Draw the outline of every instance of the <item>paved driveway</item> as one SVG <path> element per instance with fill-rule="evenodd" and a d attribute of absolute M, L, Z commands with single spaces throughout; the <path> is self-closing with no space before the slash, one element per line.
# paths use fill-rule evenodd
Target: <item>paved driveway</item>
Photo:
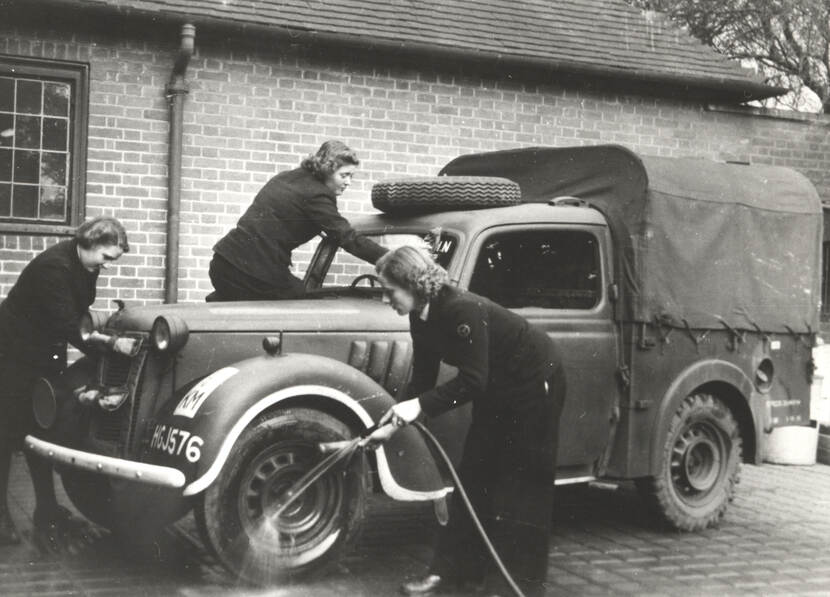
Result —
<path fill-rule="evenodd" d="M 628 485 L 617 489 L 569 488 L 559 492 L 550 562 L 550 595 L 720 595 L 735 594 L 830 595 L 830 466 L 790 467 L 766 465 L 762 467 L 745 466 L 737 497 L 721 527 L 696 534 L 680 534 L 656 528 L 648 519 L 634 491 Z M 30 543 L 32 496 L 22 457 L 15 457 L 11 498 L 14 518 L 25 535 L 26 545 L 16 548 L 0 548 L 0 595 L 230 595 L 317 596 L 321 597 L 395 595 L 400 579 L 424 572 L 435 527 L 429 506 L 394 503 L 382 498 L 371 499 L 367 529 L 357 547 L 336 570 L 309 583 L 263 591 L 239 586 L 202 550 L 189 517 L 176 526 L 152 554 L 128 555 L 104 532 L 80 553 L 41 557 Z"/>

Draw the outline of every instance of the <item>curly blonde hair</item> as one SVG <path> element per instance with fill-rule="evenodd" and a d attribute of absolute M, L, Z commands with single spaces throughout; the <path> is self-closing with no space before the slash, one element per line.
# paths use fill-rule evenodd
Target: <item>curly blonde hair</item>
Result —
<path fill-rule="evenodd" d="M 130 247 L 127 237 L 127 233 L 124 227 L 116 218 L 107 216 L 98 216 L 81 224 L 75 231 L 75 240 L 83 249 L 89 249 L 99 246 L 112 246 L 117 245 L 126 253 L 130 251 Z"/>
<path fill-rule="evenodd" d="M 395 284 L 413 293 L 420 302 L 425 303 L 437 296 L 448 283 L 449 279 L 447 271 L 436 263 L 424 252 L 412 246 L 402 246 L 383 255 L 377 262 L 375 266 L 378 274 Z"/>
<path fill-rule="evenodd" d="M 345 165 L 352 165 L 357 166 L 361 163 L 355 152 L 343 142 L 338 140 L 330 140 L 323 143 L 316 153 L 308 155 L 301 163 L 301 167 L 311 173 L 314 177 L 323 182 L 333 174 L 336 170 Z"/>

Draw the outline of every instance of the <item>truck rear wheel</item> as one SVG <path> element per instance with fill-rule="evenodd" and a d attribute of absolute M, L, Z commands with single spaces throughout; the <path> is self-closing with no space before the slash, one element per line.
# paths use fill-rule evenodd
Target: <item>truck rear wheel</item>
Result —
<path fill-rule="evenodd" d="M 742 441 L 737 422 L 726 404 L 715 396 L 704 393 L 695 393 L 685 398 L 673 416 L 661 455 L 659 475 L 638 480 L 638 487 L 651 507 L 660 518 L 678 530 L 689 531 L 700 530 L 717 524 L 724 515 L 739 480 L 742 451 Z"/>
<path fill-rule="evenodd" d="M 325 475 L 314 484 L 278 518 L 269 517 L 269 510 L 276 506 L 282 493 L 294 482 L 322 459 L 319 443 L 350 439 L 353 435 L 346 425 L 332 416 L 312 409 L 291 409 L 261 416 L 241 435 L 217 480 L 206 490 L 196 508 L 196 519 L 204 541 L 226 568 L 248 582 L 264 585 L 315 572 L 337 560 L 341 552 L 358 534 L 365 512 L 366 461 L 362 453 L 357 453 L 345 468 L 340 467 Z"/>

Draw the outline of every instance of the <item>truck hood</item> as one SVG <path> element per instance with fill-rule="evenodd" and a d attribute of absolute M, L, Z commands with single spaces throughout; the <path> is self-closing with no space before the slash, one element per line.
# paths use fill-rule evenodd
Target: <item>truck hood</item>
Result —
<path fill-rule="evenodd" d="M 232 331 L 236 332 L 307 331 L 334 332 L 357 331 L 396 331 L 408 329 L 408 319 L 398 315 L 387 305 L 376 299 L 329 295 L 319 297 L 277 301 L 226 302 L 167 305 L 156 305 L 124 309 L 111 317 L 106 327 L 121 331 L 149 331 L 155 319 L 160 316 L 177 316 L 185 322 L 191 332 L 217 332 Z"/>

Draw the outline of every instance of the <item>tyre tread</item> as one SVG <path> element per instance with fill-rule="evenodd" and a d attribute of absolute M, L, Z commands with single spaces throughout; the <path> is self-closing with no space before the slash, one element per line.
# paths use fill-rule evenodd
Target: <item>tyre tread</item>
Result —
<path fill-rule="evenodd" d="M 360 495 L 355 497 L 355 503 L 341 514 L 348 520 L 343 537 L 319 559 L 290 570 L 269 570 L 270 578 L 263 578 L 257 570 L 238 570 L 234 561 L 222 551 L 220 530 L 211 527 L 211 519 L 221 512 L 222 488 L 228 484 L 232 485 L 243 469 L 250 455 L 244 446 L 264 441 L 288 426 L 292 426 L 294 431 L 319 432 L 324 428 L 331 435 L 341 434 L 340 440 L 351 436 L 352 432 L 345 423 L 323 412 L 307 408 L 295 408 L 289 410 L 268 412 L 256 418 L 239 438 L 238 445 L 242 446 L 228 462 L 216 482 L 205 491 L 195 508 L 195 516 L 201 538 L 210 551 L 229 571 L 254 584 L 267 584 L 284 578 L 289 579 L 301 578 L 312 573 L 319 573 L 337 561 L 344 550 L 356 540 L 360 532 L 366 509 L 365 460 L 361 463 Z"/>
<path fill-rule="evenodd" d="M 686 397 L 678 410 L 674 413 L 663 449 L 663 454 L 671 450 L 674 436 L 673 431 L 682 424 L 686 416 L 697 409 L 703 407 L 722 413 L 722 422 L 733 443 L 732 450 L 736 465 L 734 470 L 726 477 L 724 489 L 726 496 L 714 511 L 702 517 L 691 516 L 678 507 L 672 498 L 671 480 L 663 474 L 662 467 L 667 466 L 665 462 L 661 465 L 661 474 L 637 480 L 637 487 L 652 512 L 663 522 L 677 530 L 690 532 L 697 531 L 716 526 L 724 517 L 729 503 L 734 499 L 735 489 L 740 480 L 740 475 L 742 456 L 742 440 L 737 422 L 728 406 L 717 397 L 706 393 L 693 393 Z"/>
<path fill-rule="evenodd" d="M 521 203 L 521 191 L 518 184 L 508 179 L 495 177 L 445 176 L 441 177 L 417 177 L 384 181 L 374 184 L 371 194 L 373 207 L 389 214 L 406 214 L 456 210 L 457 209 L 476 209 L 509 206 Z"/>

